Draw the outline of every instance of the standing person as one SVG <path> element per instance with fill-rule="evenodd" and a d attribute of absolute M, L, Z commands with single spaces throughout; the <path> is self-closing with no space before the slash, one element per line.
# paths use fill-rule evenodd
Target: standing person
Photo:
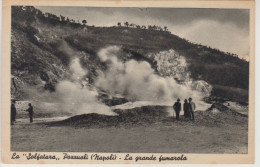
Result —
<path fill-rule="evenodd" d="M 184 113 L 184 117 L 186 118 L 190 118 L 191 117 L 189 109 L 189 104 L 186 98 L 184 101 L 183 107 Z"/>
<path fill-rule="evenodd" d="M 30 122 L 31 124 L 33 121 L 33 108 L 31 104 L 31 103 L 28 104 L 29 108 L 25 111 L 29 112 Z"/>
<path fill-rule="evenodd" d="M 173 108 L 175 110 L 176 116 L 176 120 L 179 120 L 179 114 L 181 110 L 181 106 L 180 99 L 177 99 L 177 102 L 174 103 Z"/>
<path fill-rule="evenodd" d="M 189 110 L 192 117 L 192 120 L 194 120 L 194 112 L 196 108 L 196 106 L 194 102 L 192 102 L 192 98 L 189 98 Z"/>
<path fill-rule="evenodd" d="M 14 123 L 16 119 L 15 116 L 16 118 L 16 108 L 14 103 L 12 104 L 11 105 L 11 125 L 14 125 Z"/>

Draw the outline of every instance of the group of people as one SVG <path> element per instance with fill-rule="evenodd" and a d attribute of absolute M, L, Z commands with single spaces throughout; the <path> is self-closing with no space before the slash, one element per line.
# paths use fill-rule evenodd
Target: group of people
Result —
<path fill-rule="evenodd" d="M 192 102 L 192 98 L 189 98 L 188 100 L 186 99 L 185 98 L 183 106 L 184 116 L 187 120 L 188 119 L 194 120 L 194 112 L 196 108 L 196 106 L 194 102 Z M 182 107 L 181 106 L 180 99 L 177 99 L 177 102 L 174 103 L 173 108 L 175 112 L 176 118 L 176 120 L 180 120 L 179 119 L 180 112 Z M 13 125 L 16 120 L 16 111 L 15 102 L 12 102 L 11 107 L 11 125 Z M 30 107 L 26 110 L 29 114 L 30 122 L 31 124 L 33 121 L 33 116 L 34 110 L 33 112 L 33 107 L 30 102 L 28 105 Z M 189 100 L 189 102 L 187 101 Z"/>
<path fill-rule="evenodd" d="M 16 113 L 17 113 L 15 105 L 15 100 L 13 103 L 12 101 L 11 108 L 11 125 L 14 125 L 14 123 L 16 120 Z M 33 121 L 33 112 L 34 114 L 33 109 L 33 107 L 30 102 L 28 105 L 29 106 L 27 110 L 24 111 L 27 111 L 29 113 L 30 123 L 34 122 Z"/>
<path fill-rule="evenodd" d="M 196 108 L 196 106 L 194 102 L 192 102 L 192 98 L 189 98 L 188 100 L 186 99 L 185 98 L 183 106 L 184 116 L 187 120 L 188 119 L 194 120 L 194 112 Z M 180 99 L 177 99 L 177 102 L 174 103 L 173 108 L 175 112 L 176 118 L 176 120 L 179 120 L 180 110 L 181 112 L 181 106 Z M 189 100 L 189 102 L 187 101 Z"/>

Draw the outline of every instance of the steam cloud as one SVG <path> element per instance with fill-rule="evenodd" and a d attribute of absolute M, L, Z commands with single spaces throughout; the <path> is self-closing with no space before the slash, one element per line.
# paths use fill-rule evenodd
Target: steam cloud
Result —
<path fill-rule="evenodd" d="M 200 92 L 192 90 L 190 86 L 179 84 L 171 77 L 162 77 L 156 74 L 150 65 L 150 64 L 144 61 L 139 61 L 131 60 L 124 62 L 120 61 L 117 56 L 121 54 L 121 48 L 116 46 L 111 46 L 106 48 L 101 49 L 98 53 L 99 58 L 108 65 L 108 69 L 105 71 L 100 73 L 95 80 L 94 85 L 97 89 L 106 91 L 108 94 L 117 96 L 120 95 L 135 103 L 123 105 L 121 107 L 133 108 L 134 106 L 138 107 L 138 105 L 172 105 L 174 101 L 178 98 L 182 100 L 192 97 L 199 106 L 205 106 L 205 103 L 201 100 L 203 96 Z M 70 113 L 74 115 L 90 113 L 95 113 L 107 115 L 117 115 L 111 110 L 115 107 L 111 108 L 100 102 L 97 98 L 98 93 L 95 88 L 90 88 L 87 84 L 86 75 L 88 74 L 88 70 L 81 68 L 80 60 L 77 56 L 71 59 L 70 65 L 69 78 L 58 83 L 55 88 L 55 93 L 43 92 L 34 93 L 34 89 L 30 90 L 30 94 L 37 95 L 37 101 L 41 100 L 41 103 L 37 103 L 38 108 L 42 110 L 47 110 L 50 112 L 63 112 Z"/>
<path fill-rule="evenodd" d="M 56 90 L 54 93 L 44 92 L 41 93 L 40 97 L 37 97 L 38 100 L 45 101 L 47 98 L 49 102 L 44 102 L 38 103 L 36 101 L 38 109 L 51 111 L 54 112 L 61 112 L 70 113 L 74 115 L 90 113 L 96 113 L 106 115 L 117 115 L 109 107 L 102 103 L 98 101 L 97 96 L 98 93 L 94 90 L 92 90 L 88 87 L 84 85 L 85 79 L 86 73 L 87 75 L 87 70 L 83 69 L 80 64 L 79 58 L 75 58 L 71 61 L 70 68 L 70 78 L 59 82 L 56 86 Z M 40 94 L 35 92 L 32 94 Z"/>
<path fill-rule="evenodd" d="M 135 101 L 151 101 L 156 103 L 171 104 L 178 98 L 184 99 L 190 97 L 194 99 L 200 100 L 202 98 L 200 93 L 192 90 L 188 87 L 184 85 L 178 84 L 173 78 L 167 77 L 166 78 L 155 74 L 149 63 L 142 61 L 143 62 L 138 62 L 134 60 L 131 60 L 124 63 L 119 61 L 116 54 L 120 52 L 120 48 L 116 46 L 110 46 L 99 51 L 98 55 L 102 61 L 109 63 L 109 69 L 101 74 L 100 74 L 95 83 L 95 86 L 108 92 L 112 94 L 119 94 L 125 97 L 130 100 Z"/>
<path fill-rule="evenodd" d="M 97 97 L 96 99 L 97 92 L 93 90 L 91 90 L 86 86 L 82 85 L 82 81 L 84 81 L 84 77 L 87 73 L 87 70 L 83 69 L 80 64 L 79 59 L 80 58 L 77 58 L 73 59 L 70 66 L 71 76 L 71 80 L 64 80 L 57 84 L 56 89 L 56 97 L 57 95 L 60 97 L 59 100 L 63 105 L 63 110 L 68 112 L 77 113 L 75 114 L 91 113 L 95 113 L 107 115 L 115 115 L 115 113 L 111 111 L 111 109 L 107 106 L 98 101 Z"/>

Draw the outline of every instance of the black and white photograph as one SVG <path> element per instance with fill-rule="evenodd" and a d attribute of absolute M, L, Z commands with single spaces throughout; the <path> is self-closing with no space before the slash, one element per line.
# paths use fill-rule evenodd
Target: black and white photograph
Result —
<path fill-rule="evenodd" d="M 91 158 L 98 160 L 118 158 L 116 153 L 127 153 L 128 157 L 123 156 L 122 159 L 129 158 L 131 154 L 161 154 L 160 161 L 186 160 L 189 154 L 212 154 L 229 155 L 237 154 L 247 155 L 249 151 L 249 116 L 255 112 L 249 109 L 250 64 L 251 60 L 250 51 L 250 9 L 242 8 L 215 8 L 155 7 L 111 7 L 77 6 L 12 5 L 10 23 L 10 111 L 10 148 L 10 152 L 38 152 L 56 152 L 64 154 L 60 159 L 76 159 L 83 158 L 72 153 L 114 153 L 109 157 L 91 154 Z M 152 158 L 143 156 L 140 160 Z"/>

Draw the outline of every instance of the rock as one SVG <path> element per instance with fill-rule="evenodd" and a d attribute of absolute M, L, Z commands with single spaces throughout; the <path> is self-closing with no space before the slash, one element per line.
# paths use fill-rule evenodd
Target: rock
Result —
<path fill-rule="evenodd" d="M 212 86 L 210 84 L 203 80 L 199 80 L 197 81 L 192 81 L 190 85 L 192 89 L 202 93 L 203 95 L 203 96 L 207 97 L 210 96 L 212 90 Z"/>

